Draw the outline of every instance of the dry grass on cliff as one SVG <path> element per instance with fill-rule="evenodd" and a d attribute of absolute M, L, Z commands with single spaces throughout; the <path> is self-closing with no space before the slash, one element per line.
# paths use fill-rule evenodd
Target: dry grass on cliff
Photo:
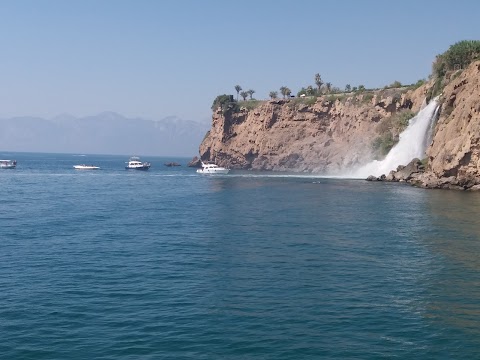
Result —
<path fill-rule="evenodd" d="M 244 108 L 248 110 L 252 110 L 257 108 L 266 102 L 267 101 L 257 100 L 247 100 L 245 101 L 239 101 L 238 103 L 239 109 Z"/>
<path fill-rule="evenodd" d="M 308 96 L 301 98 L 303 97 L 292 98 L 288 103 L 290 107 L 297 108 L 299 104 L 300 105 L 303 105 L 312 106 L 315 104 L 317 100 L 317 96 Z"/>

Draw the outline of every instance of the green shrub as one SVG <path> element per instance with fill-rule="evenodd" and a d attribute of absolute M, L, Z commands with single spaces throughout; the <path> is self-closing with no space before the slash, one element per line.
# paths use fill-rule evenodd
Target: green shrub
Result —
<path fill-rule="evenodd" d="M 377 158 L 381 158 L 388 154 L 392 147 L 398 143 L 400 133 L 402 132 L 408 127 L 409 121 L 415 114 L 410 110 L 403 110 L 405 111 L 398 112 L 384 119 L 377 125 L 376 130 L 379 135 L 372 143 L 372 148 Z"/>
<path fill-rule="evenodd" d="M 391 149 L 392 149 L 395 144 L 394 138 L 390 132 L 388 132 L 376 138 L 375 138 L 372 144 L 372 148 L 374 152 L 378 157 L 378 155 L 382 157 L 386 156 Z"/>
<path fill-rule="evenodd" d="M 221 107 L 223 109 L 229 105 L 227 104 L 229 104 L 234 101 L 232 96 L 230 95 L 222 94 L 224 95 L 218 95 L 213 102 L 211 108 L 214 112 L 218 107 Z"/>
<path fill-rule="evenodd" d="M 426 83 L 426 80 L 425 79 L 421 79 L 417 81 L 412 87 L 415 89 L 419 88 L 420 87 Z"/>
<path fill-rule="evenodd" d="M 222 112 L 224 115 L 229 111 L 233 112 L 237 112 L 239 111 L 238 102 L 233 99 L 233 95 L 228 95 L 224 94 L 216 97 L 211 107 L 211 108 L 214 112 L 219 106 L 222 110 Z"/>
<path fill-rule="evenodd" d="M 396 113 L 396 114 L 391 117 L 393 117 L 393 121 L 397 130 L 401 132 L 407 128 L 409 124 L 410 119 L 412 119 L 415 115 L 414 111 L 408 110 L 404 110 L 404 111 Z"/>
<path fill-rule="evenodd" d="M 447 51 L 437 56 L 433 64 L 433 75 L 437 78 L 443 77 L 449 71 L 463 69 L 472 62 L 479 59 L 480 55 L 480 41 L 476 40 L 465 40 L 456 43 L 450 47 Z"/>
<path fill-rule="evenodd" d="M 312 106 L 316 103 L 317 99 L 317 97 L 315 96 L 310 96 L 312 97 L 307 97 L 304 99 L 304 103 L 308 106 Z"/>

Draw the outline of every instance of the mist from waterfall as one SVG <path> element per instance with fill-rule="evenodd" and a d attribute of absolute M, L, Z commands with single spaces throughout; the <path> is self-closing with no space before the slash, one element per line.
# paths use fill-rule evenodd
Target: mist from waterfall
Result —
<path fill-rule="evenodd" d="M 421 159 L 425 157 L 425 151 L 431 139 L 433 128 L 433 123 L 438 111 L 438 103 L 437 99 L 432 99 L 430 103 L 418 112 L 416 116 L 410 119 L 408 127 L 401 133 L 399 141 L 390 151 L 382 161 L 375 160 L 355 170 L 349 174 L 344 175 L 347 177 L 354 178 L 365 178 L 371 175 L 377 176 L 386 175 L 392 170 L 396 170 L 399 165 L 407 165 L 412 159 L 417 158 Z"/>

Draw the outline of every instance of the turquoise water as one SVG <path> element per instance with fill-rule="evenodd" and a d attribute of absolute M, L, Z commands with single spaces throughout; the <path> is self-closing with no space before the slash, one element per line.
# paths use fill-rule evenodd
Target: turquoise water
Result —
<path fill-rule="evenodd" d="M 480 194 L 416 189 L 407 185 L 240 172 L 215 177 L 201 176 L 185 166 L 172 168 L 162 166 L 165 161 L 177 161 L 185 165 L 189 159 L 142 158 L 153 163 L 149 172 L 126 171 L 123 167 L 127 157 L 32 154 L 1 154 L 18 160 L 18 169 L 0 171 L 0 340 L 0 357 L 7 359 L 418 359 L 479 359 L 480 355 Z M 101 171 L 77 172 L 71 166 L 83 163 L 98 165 Z"/>

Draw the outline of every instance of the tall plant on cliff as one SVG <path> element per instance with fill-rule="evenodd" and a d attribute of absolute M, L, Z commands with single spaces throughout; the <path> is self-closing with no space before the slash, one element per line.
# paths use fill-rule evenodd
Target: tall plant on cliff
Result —
<path fill-rule="evenodd" d="M 328 94 L 331 92 L 332 88 L 332 84 L 329 82 L 328 81 L 325 85 L 326 91 Z"/>
<path fill-rule="evenodd" d="M 250 98 L 250 100 L 253 100 L 253 95 L 255 92 L 255 91 L 251 89 L 246 92 L 249 94 Z"/>
<path fill-rule="evenodd" d="M 288 97 L 290 96 L 291 92 L 291 91 L 288 87 L 282 86 L 280 89 L 280 91 L 283 96 L 283 98 Z"/>
<path fill-rule="evenodd" d="M 237 93 L 237 100 L 238 102 L 238 97 L 241 90 L 242 92 L 242 87 L 240 85 L 236 85 L 235 88 L 235 89 Z"/>
<path fill-rule="evenodd" d="M 316 75 L 315 73 L 315 83 L 318 89 L 318 93 L 320 96 L 321 92 L 321 88 L 324 83 L 321 78 L 321 76 L 318 72 Z"/>
<path fill-rule="evenodd" d="M 276 99 L 278 95 L 278 92 L 276 91 L 271 91 L 269 94 L 270 98 L 272 99 Z"/>
<path fill-rule="evenodd" d="M 243 92 L 240 92 L 240 96 L 244 99 L 242 100 L 245 101 L 249 94 L 249 93 L 245 91 L 241 91 Z"/>
<path fill-rule="evenodd" d="M 473 61 L 480 59 L 480 41 L 476 40 L 465 40 L 456 43 L 449 48 L 446 52 L 437 56 L 433 64 L 433 75 L 437 78 L 443 77 L 448 71 L 462 69 L 469 65 Z"/>

